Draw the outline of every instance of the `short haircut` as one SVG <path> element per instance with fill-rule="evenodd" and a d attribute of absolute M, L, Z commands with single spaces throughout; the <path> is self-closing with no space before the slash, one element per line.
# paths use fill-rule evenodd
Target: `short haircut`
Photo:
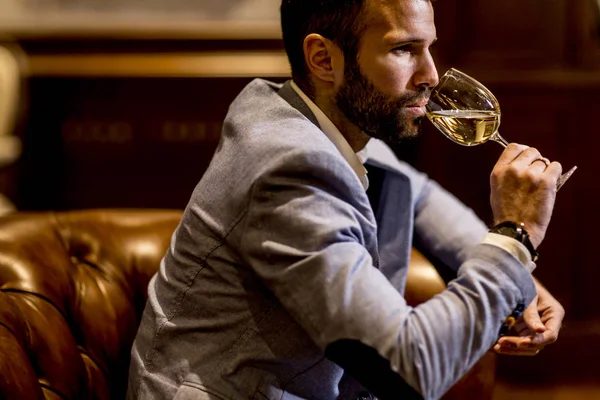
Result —
<path fill-rule="evenodd" d="M 356 62 L 360 40 L 366 26 L 366 21 L 364 17 L 365 0 L 281 0 L 281 22 L 284 45 L 291 67 L 293 78 L 304 92 L 310 97 L 314 99 L 314 91 L 310 82 L 304 56 L 303 45 L 304 39 L 311 33 L 319 34 L 335 43 L 342 50 L 346 62 Z"/>

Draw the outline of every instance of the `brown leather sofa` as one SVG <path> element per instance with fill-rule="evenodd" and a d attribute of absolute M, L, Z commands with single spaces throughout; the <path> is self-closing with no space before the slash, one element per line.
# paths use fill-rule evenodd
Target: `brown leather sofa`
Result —
<path fill-rule="evenodd" d="M 159 210 L 91 210 L 55 213 L 13 213 L 0 218 L 0 399 L 121 399 L 125 395 L 130 350 L 145 302 L 147 283 L 156 270 L 181 216 L 181 211 Z M 495 371 L 495 355 L 490 352 L 443 399 L 492 399 Z M 444 283 L 431 266 L 419 253 L 414 252 L 407 284 L 407 297 L 410 303 L 418 304 L 444 288 Z"/>

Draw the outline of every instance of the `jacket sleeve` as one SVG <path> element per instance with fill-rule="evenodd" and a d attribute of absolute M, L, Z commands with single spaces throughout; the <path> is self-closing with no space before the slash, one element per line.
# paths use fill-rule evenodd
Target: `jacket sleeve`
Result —
<path fill-rule="evenodd" d="M 475 213 L 434 181 L 428 179 L 426 175 L 418 173 L 420 176 L 421 184 L 412 187 L 417 189 L 415 209 L 415 241 L 430 254 L 455 271 L 465 262 L 471 249 L 482 241 L 488 229 Z"/>
<path fill-rule="evenodd" d="M 502 322 L 519 302 L 530 302 L 535 294 L 532 278 L 518 261 L 498 248 L 483 244 L 473 247 L 454 280 L 444 292 L 416 308 L 409 307 L 403 298 L 374 265 L 374 260 L 366 244 L 376 230 L 372 218 L 361 209 L 368 202 L 357 178 L 343 160 L 324 153 L 306 154 L 292 151 L 265 163 L 264 171 L 254 184 L 245 219 L 240 251 L 243 258 L 262 279 L 283 305 L 331 360 L 339 364 L 379 398 L 418 397 L 437 399 L 469 369 L 495 342 Z"/>

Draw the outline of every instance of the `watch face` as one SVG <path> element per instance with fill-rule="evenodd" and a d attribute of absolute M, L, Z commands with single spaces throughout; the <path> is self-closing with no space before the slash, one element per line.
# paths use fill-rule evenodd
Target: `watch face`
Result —
<path fill-rule="evenodd" d="M 496 233 L 511 237 L 520 241 L 521 241 L 521 235 L 519 234 L 515 228 L 505 226 L 503 227 L 497 228 Z"/>
<path fill-rule="evenodd" d="M 515 239 L 524 245 L 529 251 L 531 255 L 534 262 L 538 259 L 539 255 L 535 250 L 530 240 L 528 234 L 525 230 L 521 228 L 515 223 L 508 221 L 497 225 L 490 230 L 490 232 L 495 233 L 501 234 Z"/>

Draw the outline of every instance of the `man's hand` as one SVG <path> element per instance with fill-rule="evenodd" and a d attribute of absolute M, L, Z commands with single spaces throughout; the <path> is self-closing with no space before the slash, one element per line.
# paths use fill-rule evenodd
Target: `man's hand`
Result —
<path fill-rule="evenodd" d="M 490 200 L 494 217 L 494 224 L 506 221 L 525 224 L 525 229 L 529 234 L 532 243 L 535 248 L 542 242 L 552 214 L 556 193 L 556 185 L 562 171 L 561 165 L 556 162 L 549 163 L 547 159 L 543 158 L 537 149 L 522 145 L 511 143 L 506 148 L 500 157 L 493 170 L 490 178 L 491 188 Z"/>
<path fill-rule="evenodd" d="M 528 356 L 535 355 L 547 345 L 554 343 L 557 339 L 565 313 L 564 307 L 534 278 L 535 283 L 538 295 L 534 299 L 530 305 L 526 308 L 521 318 L 512 330 L 515 336 L 505 336 L 499 339 L 493 349 L 500 354 Z"/>

